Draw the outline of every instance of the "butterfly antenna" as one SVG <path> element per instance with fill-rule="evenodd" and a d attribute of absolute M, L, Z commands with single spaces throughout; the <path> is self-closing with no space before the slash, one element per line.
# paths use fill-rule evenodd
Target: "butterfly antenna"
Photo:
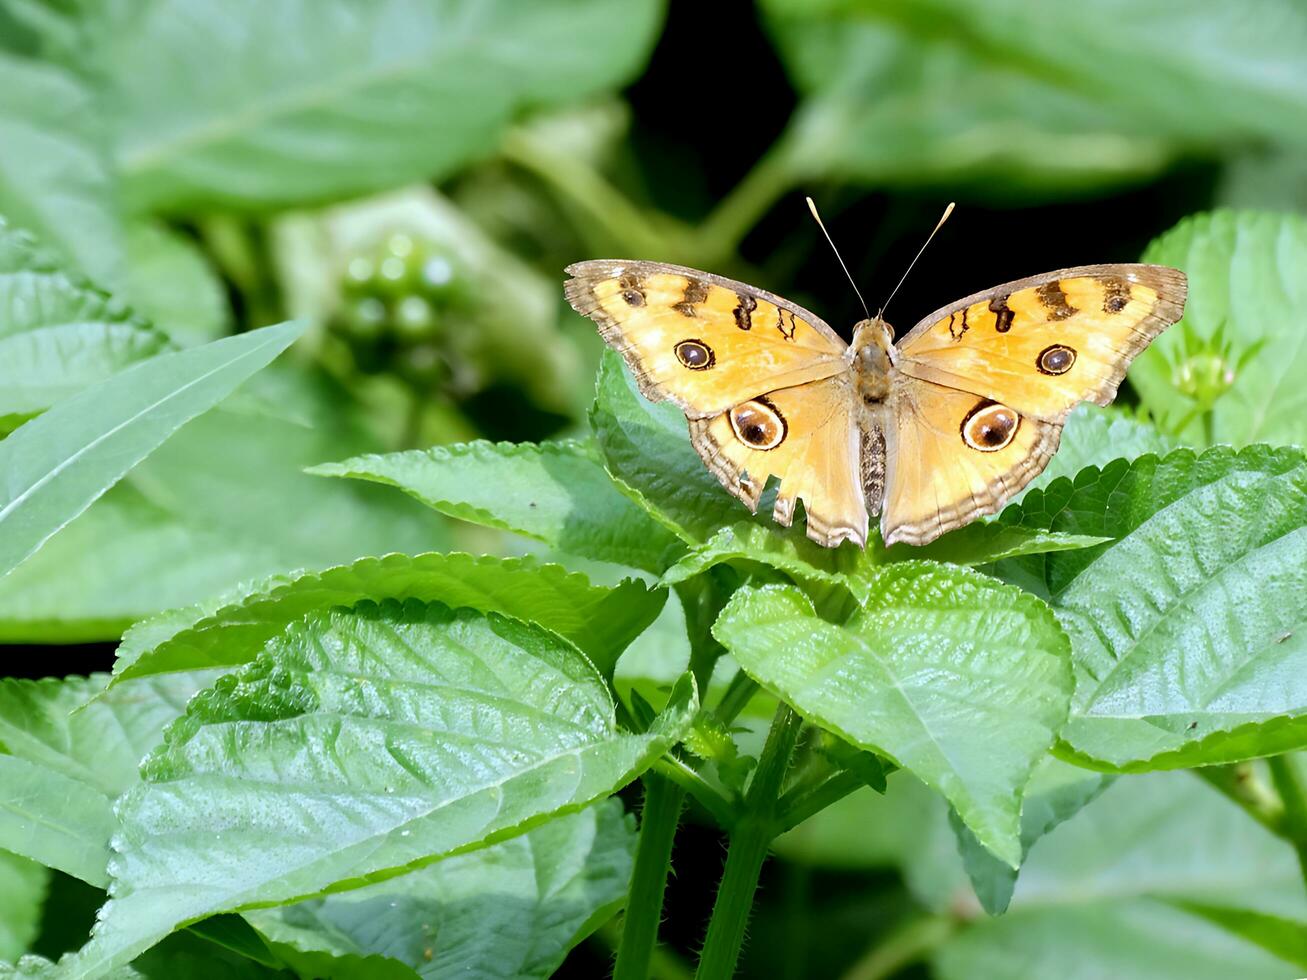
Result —
<path fill-rule="evenodd" d="M 814 219 L 828 242 L 851 285 L 867 317 L 870 318 L 869 310 L 860 292 L 822 220 L 812 197 L 805 197 L 808 207 Z"/>
<path fill-rule="evenodd" d="M 913 259 L 881 308 L 877 315 L 877 319 L 881 318 L 889 303 L 902 285 L 920 257 L 936 234 L 948 219 L 954 210 L 955 202 L 950 202 L 945 209 L 942 216 Z"/>

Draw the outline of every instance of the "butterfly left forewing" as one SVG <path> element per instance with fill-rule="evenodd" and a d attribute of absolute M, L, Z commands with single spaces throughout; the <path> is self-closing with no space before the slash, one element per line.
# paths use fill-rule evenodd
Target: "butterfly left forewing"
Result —
<path fill-rule="evenodd" d="M 902 542 L 922 546 L 946 532 L 996 511 L 1044 469 L 1058 445 L 1062 427 L 988 398 L 903 375 L 896 376 L 887 406 L 887 458 L 881 530 L 886 545 Z"/>
<path fill-rule="evenodd" d="M 959 301 L 929 316 L 897 343 L 897 368 L 907 375 L 998 400 L 1027 415 L 1058 422 L 1076 403 L 1087 399 L 1103 405 L 1112 400 L 1131 360 L 1183 313 L 1187 285 L 1184 273 L 1167 267 L 1141 264 L 1116 264 L 1070 268 L 1009 283 Z"/>
<path fill-rule="evenodd" d="M 829 377 L 846 369 L 843 341 L 819 318 L 800 307 L 763 290 L 692 269 L 658 263 L 629 260 L 595 260 L 569 265 L 565 293 L 573 308 L 596 321 L 605 340 L 624 357 L 645 397 L 672 401 L 692 419 L 714 416 L 762 393 Z"/>

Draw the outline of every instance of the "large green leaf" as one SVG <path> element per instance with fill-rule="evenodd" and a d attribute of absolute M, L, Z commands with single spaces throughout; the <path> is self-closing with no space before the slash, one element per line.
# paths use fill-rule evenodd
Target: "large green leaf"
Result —
<path fill-rule="evenodd" d="M 1115 777 L 1075 767 L 1047 755 L 1035 770 L 1023 797 L 1020 834 L 1023 855 L 1028 855 L 1032 846 L 1054 828 L 1072 817 L 1107 788 Z M 980 845 L 973 834 L 951 812 L 950 816 L 958 839 L 958 849 L 978 900 L 989 915 L 998 915 L 1005 912 L 1011 900 L 1018 872 L 997 859 Z"/>
<path fill-rule="evenodd" d="M 640 773 L 679 739 L 697 707 L 691 680 L 679 683 L 668 708 L 645 735 L 618 731 L 611 697 L 601 676 L 574 648 L 538 627 L 436 604 L 386 602 L 316 614 L 273 640 L 256 662 L 226 677 L 194 700 L 142 768 L 143 783 L 125 794 L 117 810 L 123 829 L 115 842 L 114 889 L 89 944 L 64 966 L 67 977 L 95 977 L 126 961 L 180 925 L 220 912 L 281 903 L 380 879 L 463 849 L 490 844 L 609 795 Z"/>
<path fill-rule="evenodd" d="M 1265 0 L 1233 29 L 1222 29 L 1229 8 L 1218 0 L 1092 1 L 1065 8 L 1028 0 L 833 0 L 821 3 L 773 0 L 767 4 L 772 34 L 804 98 L 788 136 L 786 164 L 799 174 L 840 174 L 878 181 L 967 183 L 982 193 L 1023 193 L 1046 187 L 1082 188 L 1147 175 L 1184 148 L 1208 152 L 1225 145 L 1305 142 L 1298 123 L 1307 107 L 1307 74 L 1302 67 L 1298 44 L 1307 20 L 1294 0 Z"/>
<path fill-rule="evenodd" d="M 168 348 L 167 339 L 138 319 L 122 304 L 94 287 L 48 249 L 39 247 L 29 235 L 0 221 L 0 432 L 44 410 L 62 398 Z"/>
<path fill-rule="evenodd" d="M 467 5 L 445 0 L 383 0 L 362 6 L 341 0 L 202 0 L 182 7 L 164 0 L 111 6 L 103 28 L 104 59 L 118 118 L 117 158 L 130 198 L 137 206 L 174 209 L 204 205 L 260 206 L 335 199 L 444 174 L 492 150 L 503 126 L 526 107 L 578 100 L 624 83 L 639 66 L 650 48 L 662 11 L 657 0 L 579 0 L 522 5 L 503 0 Z"/>
<path fill-rule="evenodd" d="M 1126 980 L 1286 980 L 1302 975 L 1302 967 L 1282 960 L 1238 929 L 1222 925 L 1214 915 L 1197 914 L 1186 907 L 1197 902 L 1233 917 L 1240 912 L 1281 919 L 1300 932 L 1307 928 L 1307 902 L 1291 849 L 1193 776 L 1179 773 L 1120 778 L 1106 793 L 1035 846 L 1017 884 L 1009 912 L 1001 918 L 976 917 L 933 953 L 936 974 L 943 980 L 994 976 L 1022 980 L 1058 976 L 1079 980 L 1106 976 Z"/>
<path fill-rule="evenodd" d="M 1047 750 L 1066 715 L 1072 685 L 1067 641 L 1047 607 L 1037 599 L 975 572 L 927 563 L 903 562 L 878 570 L 869 577 L 865 606 L 841 627 L 818 619 L 809 600 L 795 588 L 776 586 L 741 590 L 732 597 L 713 631 L 747 673 L 811 720 L 863 748 L 883 754 L 945 795 L 985 847 L 1014 867 L 1020 862 L 1019 823 L 1021 794 L 1036 762 Z"/>
<path fill-rule="evenodd" d="M 230 331 L 231 311 L 224 285 L 205 256 L 192 241 L 160 224 L 139 220 L 128 226 L 126 237 L 128 267 L 123 292 L 135 308 L 179 345 L 190 346 L 216 339 Z"/>
<path fill-rule="evenodd" d="M 107 867 L 110 855 L 109 842 L 117 827 L 110 799 L 93 787 L 57 771 L 11 755 L 0 754 L 0 784 L 4 787 L 0 802 L 0 859 L 8 852 L 59 870 L 97 887 L 106 887 L 109 881 Z"/>
<path fill-rule="evenodd" d="M 27 949 L 39 930 L 43 903 L 50 874 L 44 867 L 26 859 L 0 850 L 0 964 L 18 959 Z"/>
<path fill-rule="evenodd" d="M 1307 592 L 1307 459 L 1300 450 L 1252 446 L 1239 452 L 1221 446 L 1198 456 L 1188 449 L 1083 471 L 1074 481 L 1059 481 L 1028 496 L 1013 517 L 1022 524 L 1111 537 L 1115 542 L 1082 551 L 1043 556 L 1041 574 L 1061 623 L 1072 639 L 1077 684 L 1071 718 L 1061 734 L 1069 750 L 1097 765 L 1125 770 L 1189 766 L 1254 757 L 1300 746 L 1307 740 L 1307 690 L 1299 680 L 1307 668 L 1307 614 L 1301 599 Z"/>
<path fill-rule="evenodd" d="M 704 542 L 721 527 L 748 518 L 748 511 L 708 472 L 690 443 L 685 415 L 670 403 L 650 403 L 639 393 L 619 354 L 606 350 L 603 355 L 590 420 L 607 468 L 616 481 L 657 518 L 689 543 Z"/>
<path fill-rule="evenodd" d="M 866 181 L 965 185 L 984 195 L 1085 188 L 1139 177 L 1160 169 L 1176 149 L 1152 120 L 1112 110 L 1088 93 L 1061 84 L 1049 75 L 1025 71 L 1017 58 L 991 56 L 939 20 L 936 28 L 919 30 L 891 19 L 874 2 L 814 5 L 772 0 L 768 25 L 796 85 L 805 96 L 784 139 L 782 162 L 792 178 L 837 175 Z"/>
<path fill-rule="evenodd" d="M 541 445 L 479 442 L 383 455 L 371 455 L 313 467 L 308 471 L 318 475 L 355 477 L 399 487 L 430 506 L 451 517 L 530 536 L 564 552 L 659 573 L 684 549 L 677 538 L 616 488 L 588 445 L 578 442 L 554 442 Z"/>
<path fill-rule="evenodd" d="M 138 763 L 158 742 L 164 727 L 180 715 L 188 698 L 215 676 L 199 672 L 131 681 L 104 693 L 108 675 L 34 681 L 7 679 L 0 682 L 0 783 L 6 790 L 0 805 L 0 847 L 40 861 L 99 887 L 106 886 L 110 839 L 118 826 L 111 809 L 114 798 L 137 781 Z"/>
<path fill-rule="evenodd" d="M 234 398 L 186 426 L 20 568 L 0 582 L 0 638 L 43 642 L 118 638 L 133 621 L 226 592 L 241 583 L 299 569 L 331 567 L 369 554 L 416 553 L 444 547 L 449 540 L 442 522 L 418 504 L 386 489 L 361 483 L 319 480 L 303 474 L 303 467 L 331 454 L 375 448 L 375 443 L 357 429 L 344 394 L 308 373 L 274 368 L 254 377 Z"/>
<path fill-rule="evenodd" d="M 1147 453 L 1164 454 L 1177 447 L 1177 442 L 1149 423 L 1129 417 L 1116 408 L 1103 408 L 1083 402 L 1072 411 L 1064 428 L 1058 450 L 1043 472 L 1028 485 L 1026 493 L 1045 486 L 1061 477 L 1073 478 L 1081 470 L 1090 466 L 1101 467 L 1118 458 L 1132 459 Z"/>
<path fill-rule="evenodd" d="M 416 599 L 498 613 L 523 621 L 536 623 L 573 642 L 605 675 L 611 672 L 620 652 L 658 616 L 667 594 L 629 578 L 614 588 L 592 586 L 586 577 L 534 559 L 433 553 L 415 556 L 389 555 L 320 571 L 275 577 L 245 586 L 227 597 L 161 614 L 134 626 L 123 638 L 115 668 L 117 678 L 244 663 L 254 659 L 270 637 L 311 611 L 337 605 L 351 605 L 361 600 Z"/>
<path fill-rule="evenodd" d="M 547 979 L 558 967 L 568 950 L 614 913 L 625 899 L 635 844 L 635 833 L 618 800 L 609 800 L 588 809 L 543 823 L 526 833 L 472 853 L 454 856 L 387 882 L 278 909 L 245 913 L 281 956 L 303 975 L 324 975 L 323 956 L 384 956 L 404 964 L 425 980 L 498 980 L 503 977 Z M 361 961 L 357 978 L 376 976 L 375 961 Z M 338 967 L 330 975 L 342 977 Z"/>
<path fill-rule="evenodd" d="M 70 72 L 49 63 L 31 60 L 0 51 L 0 162 L 0 215 L 38 234 L 104 288 L 119 286 L 124 272 L 123 239 L 104 141 L 102 107 L 87 86 Z"/>
<path fill-rule="evenodd" d="M 290 323 L 216 341 L 203 347 L 163 355 L 134 366 L 67 399 L 10 435 L 0 446 L 0 575 L 5 574 L 24 560 L 185 423 L 218 402 L 253 373 L 266 365 L 297 337 L 303 325 Z"/>
<path fill-rule="evenodd" d="M 1209 340 L 1219 327 L 1233 345 L 1235 358 L 1259 344 L 1249 361 L 1238 370 L 1231 388 L 1216 401 L 1213 412 L 1214 440 L 1239 445 L 1256 441 L 1307 443 L 1307 390 L 1301 382 L 1307 375 L 1307 233 L 1307 220 L 1302 215 L 1220 211 L 1191 217 L 1149 245 L 1144 260 L 1177 266 L 1189 274 L 1189 296 L 1181 324 L 1161 335 L 1131 368 L 1130 376 L 1148 408 L 1174 422 L 1189 414 L 1196 404 L 1177 389 L 1175 374 L 1184 359 L 1185 330 Z"/>

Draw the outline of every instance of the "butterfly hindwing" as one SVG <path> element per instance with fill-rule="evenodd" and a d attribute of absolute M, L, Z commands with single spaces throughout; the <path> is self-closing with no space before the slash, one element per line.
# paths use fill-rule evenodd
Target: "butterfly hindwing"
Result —
<path fill-rule="evenodd" d="M 897 377 L 889 404 L 887 442 L 887 466 L 881 529 L 886 546 L 900 541 L 915 545 L 925 544 L 947 531 L 994 512 L 1042 471 L 1058 446 L 1062 425 L 1019 412 L 1005 403 L 906 376 Z"/>
<path fill-rule="evenodd" d="M 691 438 L 695 448 L 726 489 L 755 511 L 770 475 L 780 480 L 772 516 L 785 527 L 792 523 L 796 501 L 803 500 L 808 537 L 829 548 L 848 539 L 865 546 L 868 512 L 863 485 L 861 432 L 854 416 L 855 405 L 847 375 L 840 375 L 758 396 L 715 416 L 690 421 Z"/>
<path fill-rule="evenodd" d="M 819 317 L 768 292 L 699 271 L 666 264 L 625 260 L 596 260 L 569 265 L 565 293 L 573 308 L 596 321 L 606 342 L 624 356 L 644 395 L 652 400 L 671 400 L 692 419 L 717 415 L 760 394 L 825 378 L 845 370 L 845 344 Z"/>
<path fill-rule="evenodd" d="M 1059 422 L 1076 403 L 1087 399 L 1103 405 L 1111 402 L 1131 360 L 1158 334 L 1182 315 L 1187 286 L 1184 274 L 1168 267 L 1139 264 L 1116 264 L 1070 268 L 1010 283 L 970 296 L 927 317 L 898 342 L 898 368 L 905 374 L 996 400 L 1045 421 Z"/>

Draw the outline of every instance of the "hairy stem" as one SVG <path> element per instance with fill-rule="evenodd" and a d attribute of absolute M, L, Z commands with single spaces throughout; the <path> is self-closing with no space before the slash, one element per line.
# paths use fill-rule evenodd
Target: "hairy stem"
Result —
<path fill-rule="evenodd" d="M 1238 805 L 1254 819 L 1279 836 L 1283 836 L 1284 805 L 1274 792 L 1259 779 L 1251 763 L 1239 763 L 1199 767 L 1190 771 L 1207 782 Z"/>
<path fill-rule="evenodd" d="M 778 708 L 745 798 L 745 813 L 732 829 L 725 868 L 718 890 L 695 980 L 729 980 L 734 974 L 762 867 L 777 831 L 776 806 L 802 722 L 789 706 L 783 703 Z"/>
<path fill-rule="evenodd" d="M 670 870 L 672 847 L 686 793 L 682 787 L 656 772 L 649 772 L 644 777 L 645 795 L 638 842 L 613 980 L 645 980 L 650 974 L 650 963 L 656 944 L 667 879 Z"/>

